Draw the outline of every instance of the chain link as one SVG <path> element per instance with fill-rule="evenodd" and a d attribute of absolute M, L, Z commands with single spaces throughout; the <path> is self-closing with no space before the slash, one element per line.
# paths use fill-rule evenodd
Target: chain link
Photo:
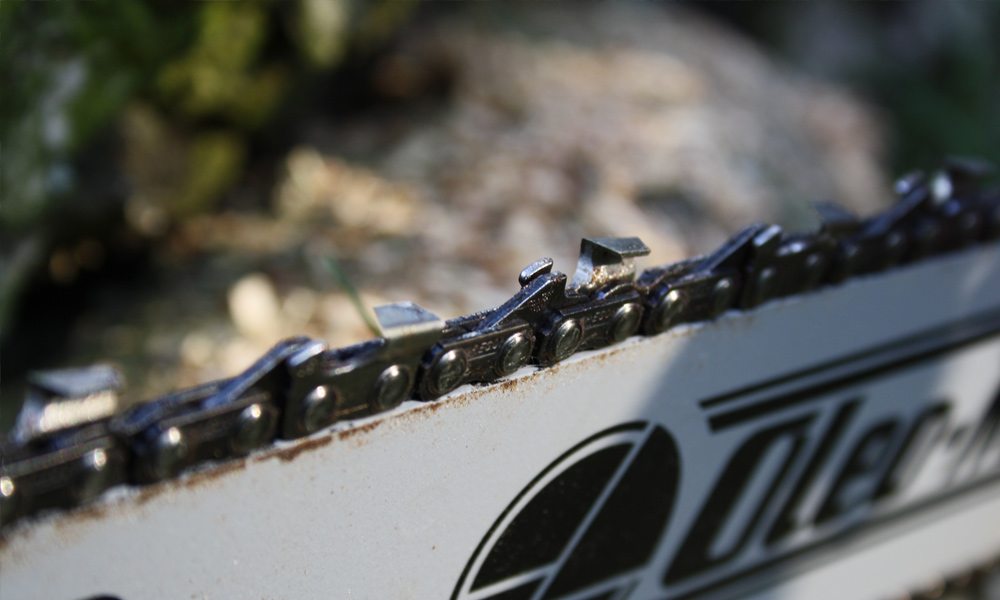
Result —
<path fill-rule="evenodd" d="M 897 202 L 885 212 L 863 220 L 831 204 L 818 207 L 824 224 L 813 234 L 789 234 L 776 226 L 754 225 L 743 230 L 710 255 L 647 270 L 636 276 L 634 259 L 650 252 L 638 238 L 585 239 L 574 278 L 553 270 L 550 258 L 537 261 L 520 273 L 521 289 L 507 302 L 493 310 L 445 321 L 409 302 L 376 308 L 383 337 L 345 348 L 329 349 L 321 342 L 306 338 L 284 340 L 239 376 L 180 391 L 133 407 L 121 414 L 101 414 L 97 400 L 116 390 L 116 379 L 86 370 L 43 378 L 11 436 L 0 443 L 0 526 L 46 509 L 68 508 L 87 503 L 118 484 L 143 485 L 169 479 L 199 464 L 241 456 L 279 440 L 303 437 L 340 421 L 387 411 L 409 398 L 431 401 L 466 383 L 490 383 L 530 363 L 545 368 L 578 352 L 615 344 L 635 334 L 656 335 L 680 324 L 712 320 L 728 310 L 747 310 L 777 298 L 787 297 L 1000 238 L 1000 190 L 983 187 L 986 171 L 976 163 L 952 163 L 931 177 L 911 174 L 896 183 Z"/>
<path fill-rule="evenodd" d="M 1000 555 L 992 559 L 949 574 L 937 580 L 916 588 L 909 592 L 891 600 L 996 600 L 1000 595 Z"/>

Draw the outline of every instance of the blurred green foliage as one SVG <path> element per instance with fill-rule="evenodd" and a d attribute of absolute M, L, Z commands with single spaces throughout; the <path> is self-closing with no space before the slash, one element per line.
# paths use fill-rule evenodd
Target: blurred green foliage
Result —
<path fill-rule="evenodd" d="M 34 226 L 45 217 L 50 199 L 61 196 L 72 184 L 68 163 L 79 150 L 117 116 L 127 101 L 144 89 L 151 76 L 169 55 L 188 43 L 189 17 L 180 12 L 161 20 L 143 3 L 126 0 L 112 0 L 100 3 L 39 3 L 12 1 L 0 3 L 0 73 L 4 73 L 3 109 L 0 118 L 0 138 L 3 142 L 3 202 L 0 206 L 0 224 L 9 227 Z"/>
<path fill-rule="evenodd" d="M 847 85 L 869 102 L 880 107 L 891 139 L 889 171 L 896 173 L 915 168 L 934 168 L 945 155 L 980 156 L 1000 165 L 1000 2 L 912 0 L 905 2 L 704 3 L 697 6 L 730 23 L 796 67 L 821 78 Z"/>
<path fill-rule="evenodd" d="M 194 119 L 215 116 L 242 128 L 251 129 L 261 124 L 273 111 L 285 88 L 288 69 L 276 61 L 261 66 L 257 64 L 266 41 L 268 18 L 265 5 L 257 3 L 212 2 L 204 4 L 197 16 L 197 32 L 195 40 L 183 55 L 167 63 L 156 76 L 155 95 L 180 115 Z"/>
<path fill-rule="evenodd" d="M 4 333 L 20 291 L 45 265 L 51 250 L 84 222 L 123 219 L 144 235 L 156 235 L 176 219 L 212 209 L 220 197 L 243 175 L 251 144 L 279 114 L 292 92 L 357 55 L 372 50 L 394 33 L 410 14 L 413 4 L 410 0 L 318 0 L 173 3 L 165 0 L 107 0 L 100 2 L 34 2 L 11 0 L 0 3 L 0 191 L 0 334 Z"/>
<path fill-rule="evenodd" d="M 385 39 L 408 16 L 412 3 L 399 1 L 303 0 L 292 3 L 266 1 L 181 3 L 133 0 L 109 0 L 102 2 L 31 2 L 14 0 L 0 3 L 0 71 L 5 79 L 0 135 L 4 151 L 4 201 L 0 207 L 0 226 L 16 229 L 38 225 L 74 184 L 73 159 L 86 145 L 118 123 L 133 105 L 151 106 L 164 131 L 175 133 L 160 151 L 186 153 L 197 168 L 187 169 L 174 192 L 183 213 L 211 206 L 214 200 L 241 172 L 247 136 L 271 120 L 297 77 L 310 76 L 314 70 L 335 68 L 352 45 L 365 47 Z M 132 136 L 148 144 L 160 143 L 146 136 Z"/>
<path fill-rule="evenodd" d="M 1000 2 L 983 2 L 983 20 L 974 27 L 956 30 L 959 34 L 921 63 L 919 68 L 893 68 L 875 63 L 859 64 L 851 73 L 853 81 L 886 109 L 886 116 L 891 122 L 894 135 L 893 162 L 898 169 L 907 169 L 917 165 L 933 165 L 943 156 L 957 154 L 987 158 L 1000 166 Z"/>
<path fill-rule="evenodd" d="M 167 0 L 120 0 L 52 2 L 0 1 L 0 335 L 22 287 L 44 267 L 57 236 L 108 214 L 140 217 L 127 222 L 145 235 L 155 235 L 175 220 L 213 209 L 222 195 L 245 174 L 253 143 L 270 132 L 292 97 L 319 88 L 323 76 L 378 48 L 415 11 L 413 0 L 313 0 L 174 3 Z M 916 0 L 905 3 L 712 3 L 695 5 L 740 29 L 803 70 L 846 83 L 883 108 L 893 141 L 890 171 L 933 165 L 945 154 L 982 155 L 1000 164 L 1000 2 L 943 2 Z M 93 185 L 95 165 L 105 170 L 102 189 Z"/>

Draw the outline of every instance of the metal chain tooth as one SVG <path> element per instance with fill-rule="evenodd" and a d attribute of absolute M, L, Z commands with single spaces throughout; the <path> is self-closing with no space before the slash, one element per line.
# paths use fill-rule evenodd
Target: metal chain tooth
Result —
<path fill-rule="evenodd" d="M 1000 238 L 1000 194 L 973 185 L 981 170 L 959 165 L 929 178 L 914 173 L 899 180 L 894 188 L 900 200 L 885 212 L 863 220 L 835 206 L 820 206 L 824 227 L 810 235 L 791 235 L 774 226 L 752 226 L 737 234 L 710 255 L 635 274 L 633 259 L 649 252 L 638 238 L 584 239 L 574 279 L 552 269 L 552 259 L 542 259 L 525 268 L 518 277 L 522 289 L 498 309 L 444 322 L 416 305 L 406 303 L 376 308 L 384 338 L 332 351 L 318 341 L 300 338 L 282 342 L 244 373 L 231 379 L 192 388 L 137 406 L 122 415 L 36 437 L 22 436 L 0 441 L 0 520 L 3 526 L 43 508 L 66 508 L 88 502 L 118 483 L 143 484 L 170 478 L 199 463 L 244 455 L 279 438 L 297 438 L 323 429 L 338 421 L 390 410 L 411 397 L 430 401 L 466 383 L 490 383 L 531 363 L 543 366 L 564 360 L 576 352 L 620 342 L 634 334 L 656 335 L 680 324 L 712 320 L 730 309 L 749 309 L 773 299 L 795 295 L 976 243 Z"/>

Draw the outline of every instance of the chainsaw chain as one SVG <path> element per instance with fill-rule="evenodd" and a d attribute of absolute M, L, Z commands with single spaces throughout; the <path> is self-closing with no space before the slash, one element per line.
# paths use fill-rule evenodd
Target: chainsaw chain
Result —
<path fill-rule="evenodd" d="M 823 225 L 814 233 L 791 234 L 776 226 L 756 225 L 746 228 L 709 255 L 635 274 L 634 258 L 650 252 L 638 238 L 584 239 L 577 271 L 572 279 L 553 269 L 551 259 L 538 260 L 520 272 L 520 290 L 499 308 L 446 321 L 409 302 L 375 308 L 384 337 L 345 348 L 329 349 L 322 342 L 302 337 L 282 341 L 243 373 L 145 402 L 116 415 L 108 409 L 122 383 L 108 366 L 39 374 L 11 436 L 0 442 L 0 527 L 46 509 L 75 507 L 90 502 L 119 484 L 145 485 L 170 479 L 198 465 L 245 455 L 280 440 L 304 437 L 341 421 L 388 411 L 407 399 L 433 400 L 466 383 L 487 384 L 530 364 L 547 367 L 579 351 L 605 347 L 637 334 L 654 336 L 680 324 L 712 320 L 728 310 L 747 310 L 773 299 L 789 297 L 1000 238 L 1000 190 L 983 185 L 989 171 L 969 161 L 952 163 L 930 176 L 915 173 L 896 182 L 897 202 L 882 214 L 860 219 L 833 204 L 818 206 Z"/>
<path fill-rule="evenodd" d="M 953 572 L 942 578 L 915 588 L 909 592 L 898 597 L 885 600 L 996 600 L 1000 591 L 1000 555 L 991 559 Z"/>

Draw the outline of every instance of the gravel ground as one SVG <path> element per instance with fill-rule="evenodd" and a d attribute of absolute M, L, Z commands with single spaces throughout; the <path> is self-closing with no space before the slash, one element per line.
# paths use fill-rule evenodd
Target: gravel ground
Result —
<path fill-rule="evenodd" d="M 366 309 L 383 302 L 411 299 L 446 318 L 498 305 L 514 291 L 519 268 L 541 256 L 553 256 L 558 270 L 572 271 L 581 236 L 640 236 L 654 252 L 640 266 L 651 266 L 710 250 L 746 223 L 764 219 L 798 229 L 814 225 L 810 201 L 832 198 L 859 212 L 873 212 L 891 201 L 887 176 L 882 171 L 883 138 L 877 113 L 841 90 L 801 76 L 763 54 L 745 39 L 681 9 L 602 3 L 583 13 L 563 4 L 500 17 L 487 9 L 419 23 L 371 72 L 379 103 L 346 121 L 333 114 L 312 115 L 290 135 L 298 141 L 282 160 L 276 185 L 236 191 L 260 199 L 261 209 L 223 211 L 186 220 L 163 235 L 139 198 L 130 199 L 126 213 L 134 229 L 155 237 L 151 273 L 139 279 L 107 286 L 73 327 L 65 352 L 71 365 L 106 359 L 124 368 L 133 400 L 237 372 L 283 336 L 306 334 L 344 345 L 373 335 L 340 282 L 351 282 Z M 334 273 L 319 265 L 328 258 L 338 266 Z"/>

